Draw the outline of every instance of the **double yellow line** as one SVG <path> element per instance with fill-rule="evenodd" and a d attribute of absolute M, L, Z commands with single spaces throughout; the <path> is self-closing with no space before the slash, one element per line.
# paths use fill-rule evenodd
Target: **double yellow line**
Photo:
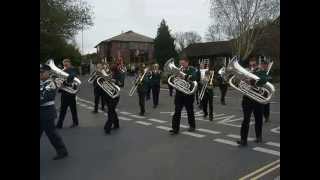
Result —
<path fill-rule="evenodd" d="M 277 160 L 260 168 L 249 174 L 245 176 L 240 178 L 239 180 L 246 180 L 244 179 L 256 180 L 261 177 L 267 174 L 276 169 L 280 168 L 280 160 L 281 159 Z"/>

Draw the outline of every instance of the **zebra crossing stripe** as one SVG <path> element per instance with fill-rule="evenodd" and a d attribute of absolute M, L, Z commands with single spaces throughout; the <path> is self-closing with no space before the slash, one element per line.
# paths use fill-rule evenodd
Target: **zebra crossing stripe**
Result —
<path fill-rule="evenodd" d="M 161 123 L 166 123 L 167 121 L 157 119 L 153 118 L 147 119 L 150 121 Z"/>
<path fill-rule="evenodd" d="M 197 131 L 204 132 L 212 134 L 221 134 L 221 132 L 211 130 L 207 129 L 203 129 L 201 128 L 196 130 L 199 130 Z"/>
<path fill-rule="evenodd" d="M 226 144 L 234 146 L 238 146 L 238 144 L 236 142 L 224 139 L 218 138 L 214 139 L 213 141 Z"/>
<path fill-rule="evenodd" d="M 141 116 L 130 114 L 129 116 L 140 119 L 143 119 L 147 117 Z"/>
<path fill-rule="evenodd" d="M 130 121 L 134 119 L 132 119 L 128 118 L 120 116 L 119 115 L 118 119 L 126 121 Z"/>
<path fill-rule="evenodd" d="M 131 113 L 123 111 L 120 111 L 121 114 L 130 115 L 131 115 Z"/>
<path fill-rule="evenodd" d="M 158 126 L 155 128 L 166 130 L 168 131 L 172 129 L 170 127 L 162 126 Z"/>
<path fill-rule="evenodd" d="M 180 134 L 188 135 L 199 138 L 202 138 L 206 136 L 207 135 L 204 135 L 196 133 L 185 131 Z"/>
<path fill-rule="evenodd" d="M 180 123 L 180 127 L 184 128 L 188 128 L 188 126 L 181 124 Z"/>
<path fill-rule="evenodd" d="M 280 156 L 280 152 L 278 151 L 273 150 L 265 148 L 260 147 L 256 147 L 254 148 L 253 149 L 253 150 L 266 153 L 278 156 Z"/>
<path fill-rule="evenodd" d="M 233 134 L 229 134 L 226 136 L 237 139 L 241 139 L 241 136 Z M 248 141 L 252 141 L 255 139 L 251 137 L 248 137 L 247 139 Z"/>
<path fill-rule="evenodd" d="M 135 121 L 135 123 L 136 123 L 148 126 L 153 124 L 151 123 L 150 123 L 143 121 Z"/>
<path fill-rule="evenodd" d="M 280 143 L 272 142 L 268 142 L 265 144 L 273 146 L 280 147 Z"/>

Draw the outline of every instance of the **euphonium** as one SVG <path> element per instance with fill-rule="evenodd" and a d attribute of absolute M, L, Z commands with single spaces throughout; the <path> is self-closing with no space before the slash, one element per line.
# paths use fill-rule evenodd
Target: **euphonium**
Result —
<path fill-rule="evenodd" d="M 164 66 L 164 69 L 167 73 L 174 74 L 170 76 L 168 80 L 168 83 L 177 90 L 185 94 L 190 95 L 194 93 L 196 91 L 197 87 L 197 82 L 195 81 L 189 82 L 179 77 L 180 76 L 186 77 L 185 76 L 187 75 L 181 71 L 179 67 L 178 69 L 174 64 L 174 59 L 172 58 L 166 62 Z"/>
<path fill-rule="evenodd" d="M 100 73 L 96 73 L 97 77 L 96 82 L 97 80 L 97 83 L 112 99 L 118 97 L 120 94 L 120 87 L 115 84 L 111 79 L 111 73 L 109 74 L 106 73 L 104 69 L 100 71 L 102 72 Z M 100 74 L 101 74 L 101 76 L 97 75 Z"/>
<path fill-rule="evenodd" d="M 134 82 L 132 87 L 129 92 L 129 96 L 132 96 L 136 90 L 137 88 L 143 80 L 147 72 L 149 72 L 149 68 L 148 67 L 144 69 L 144 73 L 136 78 Z"/>
<path fill-rule="evenodd" d="M 257 82 L 260 78 L 254 74 L 248 71 L 241 66 L 240 66 L 238 62 L 238 58 L 235 56 L 228 65 L 226 69 L 225 75 L 227 77 L 232 74 L 228 81 L 230 85 L 231 86 L 242 93 L 243 94 L 260 103 L 265 104 L 269 102 L 271 98 L 275 91 L 275 89 L 273 85 L 269 82 L 268 82 L 261 87 L 259 87 L 253 86 L 247 83 L 246 84 L 246 80 L 254 80 Z"/>
<path fill-rule="evenodd" d="M 81 82 L 78 78 L 74 77 L 74 79 L 72 83 L 71 84 L 65 83 L 64 83 L 67 79 L 69 75 L 68 73 L 67 73 L 55 66 L 54 61 L 51 59 L 50 59 L 46 62 L 46 66 L 47 65 L 51 68 L 51 72 L 52 72 L 54 76 L 58 76 L 55 78 L 54 79 L 56 83 L 58 88 L 62 89 L 72 94 L 76 94 L 78 91 L 81 84 Z"/>
<path fill-rule="evenodd" d="M 207 76 L 209 77 L 205 77 L 201 80 L 203 81 L 203 85 L 201 91 L 199 95 L 199 100 L 201 101 L 203 99 L 205 92 L 205 91 L 208 87 L 208 84 L 211 88 L 213 85 L 214 71 L 210 71 L 208 70 L 209 72 Z"/>

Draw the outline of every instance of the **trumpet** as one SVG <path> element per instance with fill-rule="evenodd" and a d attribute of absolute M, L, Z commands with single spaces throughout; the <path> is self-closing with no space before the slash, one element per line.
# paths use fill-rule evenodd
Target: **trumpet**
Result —
<path fill-rule="evenodd" d="M 143 74 L 137 77 L 134 82 L 132 87 L 129 92 L 129 96 L 132 96 L 135 92 L 138 86 L 140 85 L 144 78 L 146 74 L 147 73 L 149 72 L 149 68 L 147 68 L 149 67 L 145 68 Z"/>
<path fill-rule="evenodd" d="M 208 76 L 210 76 L 203 79 L 204 83 L 204 84 L 199 95 L 200 102 L 203 98 L 205 93 L 205 92 L 209 85 L 209 87 L 210 87 L 214 86 L 213 85 L 214 71 L 210 71 Z"/>

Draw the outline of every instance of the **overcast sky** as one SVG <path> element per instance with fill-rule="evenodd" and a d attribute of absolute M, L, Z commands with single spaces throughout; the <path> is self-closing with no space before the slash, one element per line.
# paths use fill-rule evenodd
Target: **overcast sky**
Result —
<path fill-rule="evenodd" d="M 89 53 L 96 52 L 95 45 L 104 40 L 120 34 L 122 31 L 125 32 L 130 30 L 154 38 L 156 37 L 157 29 L 162 19 L 165 19 L 172 33 L 178 32 L 195 31 L 199 33 L 203 39 L 206 31 L 211 21 L 209 14 L 209 0 L 84 0 L 92 6 L 94 14 L 94 26 L 83 32 L 83 44 L 84 54 Z M 76 42 L 81 51 L 81 32 L 76 37 Z"/>

